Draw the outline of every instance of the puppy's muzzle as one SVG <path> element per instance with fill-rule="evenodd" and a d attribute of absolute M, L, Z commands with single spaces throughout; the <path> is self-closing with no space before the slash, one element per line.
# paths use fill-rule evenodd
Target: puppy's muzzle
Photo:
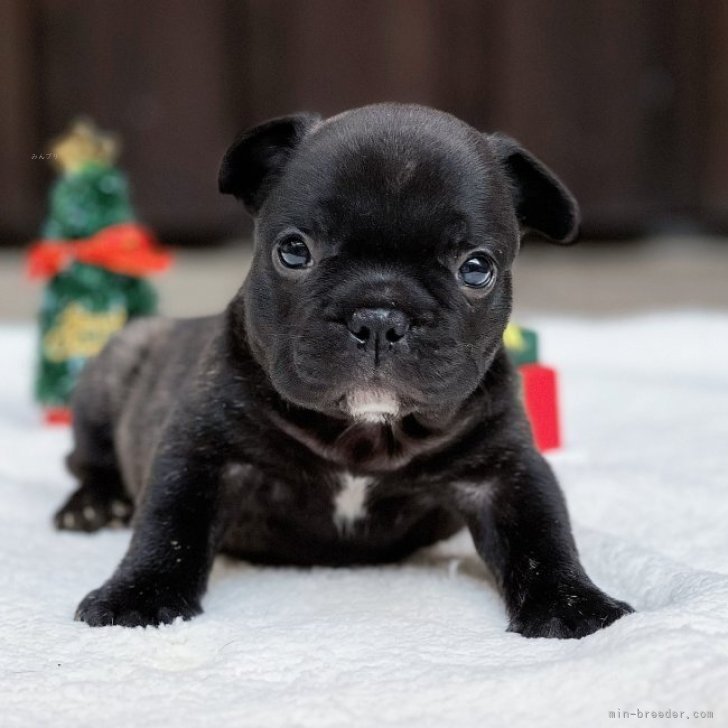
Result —
<path fill-rule="evenodd" d="M 410 318 L 402 311 L 395 308 L 375 307 L 377 308 L 357 308 L 347 320 L 347 328 L 356 341 L 359 349 L 369 352 L 373 352 L 377 360 L 385 353 L 393 352 L 405 340 L 410 328 Z"/>

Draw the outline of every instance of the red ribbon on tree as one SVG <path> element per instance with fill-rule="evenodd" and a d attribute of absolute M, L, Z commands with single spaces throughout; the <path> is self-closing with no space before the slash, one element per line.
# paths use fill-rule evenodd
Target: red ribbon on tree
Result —
<path fill-rule="evenodd" d="M 27 265 L 28 274 L 32 278 L 51 278 L 75 261 L 103 268 L 119 274 L 139 277 L 163 271 L 171 264 L 172 258 L 171 254 L 161 249 L 152 233 L 144 227 L 135 223 L 124 223 L 107 227 L 89 238 L 74 241 L 52 240 L 43 240 L 34 244 L 28 252 Z"/>

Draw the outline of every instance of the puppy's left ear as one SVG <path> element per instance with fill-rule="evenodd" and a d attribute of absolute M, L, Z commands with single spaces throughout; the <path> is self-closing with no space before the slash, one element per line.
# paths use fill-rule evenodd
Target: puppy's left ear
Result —
<path fill-rule="evenodd" d="M 517 215 L 523 233 L 533 231 L 557 243 L 566 244 L 574 241 L 579 229 L 580 215 L 578 205 L 574 197 L 554 173 L 539 160 L 510 137 L 497 133 L 486 136 L 510 183 Z"/>
<path fill-rule="evenodd" d="M 285 166 L 296 148 L 313 125 L 321 118 L 316 114 L 300 113 L 274 119 L 241 133 L 226 152 L 221 163 L 218 179 L 219 191 L 224 194 L 231 194 L 242 201 L 252 215 L 257 214 L 269 193 L 279 178 Z"/>

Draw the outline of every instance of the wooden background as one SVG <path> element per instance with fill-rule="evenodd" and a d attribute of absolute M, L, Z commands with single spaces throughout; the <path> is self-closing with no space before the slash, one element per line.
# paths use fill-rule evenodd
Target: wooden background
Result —
<path fill-rule="evenodd" d="M 378 100 L 416 101 L 449 110 L 482 129 L 508 131 L 553 166 L 575 192 L 583 207 L 586 235 L 619 236 L 684 227 L 728 231 L 728 0 L 179 0 L 0 0 L 0 242 L 22 241 L 36 234 L 45 212 L 45 197 L 52 174 L 47 162 L 30 160 L 78 113 L 90 114 L 102 127 L 120 131 L 124 140 L 123 166 L 131 175 L 138 212 L 170 242 L 208 243 L 247 230 L 244 215 L 231 201 L 216 194 L 216 170 L 219 158 L 237 130 L 274 115 L 305 109 L 328 113 Z"/>

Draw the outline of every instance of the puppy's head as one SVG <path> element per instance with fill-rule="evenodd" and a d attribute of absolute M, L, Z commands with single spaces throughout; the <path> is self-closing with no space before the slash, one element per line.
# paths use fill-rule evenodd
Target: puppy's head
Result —
<path fill-rule="evenodd" d="M 507 136 L 482 134 L 452 116 L 423 107 L 386 104 L 357 109 L 326 120 L 306 113 L 273 120 L 242 134 L 225 154 L 220 171 L 220 190 L 240 198 L 255 219 L 256 246 L 251 272 L 240 293 L 249 344 L 282 398 L 304 407 L 356 420 L 385 421 L 416 413 L 435 413 L 454 409 L 474 391 L 499 348 L 511 307 L 511 268 L 523 231 L 532 230 L 556 242 L 570 242 L 578 228 L 578 209 L 570 193 L 544 165 Z"/>

